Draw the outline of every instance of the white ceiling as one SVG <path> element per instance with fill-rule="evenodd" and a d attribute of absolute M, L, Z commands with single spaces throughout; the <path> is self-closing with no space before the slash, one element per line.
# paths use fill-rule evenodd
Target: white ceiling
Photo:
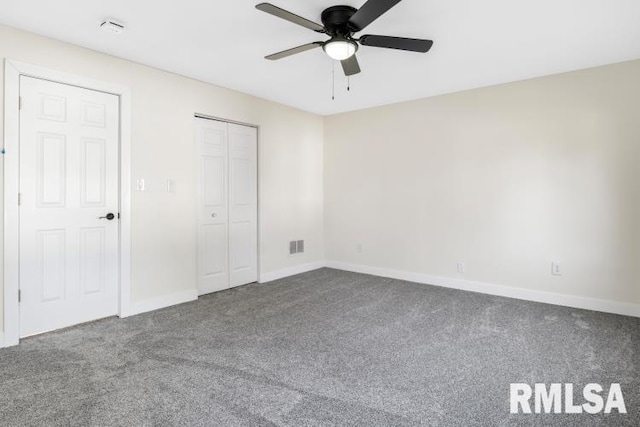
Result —
<path fill-rule="evenodd" d="M 404 0 L 360 33 L 391 35 L 434 39 L 435 45 L 427 55 L 362 46 L 358 54 L 362 73 L 351 78 L 351 92 L 346 92 L 346 79 L 336 63 L 336 100 L 331 100 L 332 62 L 320 48 L 277 61 L 263 60 L 265 55 L 326 37 L 254 9 L 259 0 L 55 0 L 5 0 L 0 3 L 0 22 L 40 34 L 289 105 L 319 114 L 330 114 L 551 74 L 640 58 L 640 0 Z M 365 0 L 270 0 L 273 4 L 317 22 L 323 9 L 336 3 L 360 7 Z M 99 30 L 98 23 L 107 16 L 126 23 L 126 33 L 115 36 Z"/>

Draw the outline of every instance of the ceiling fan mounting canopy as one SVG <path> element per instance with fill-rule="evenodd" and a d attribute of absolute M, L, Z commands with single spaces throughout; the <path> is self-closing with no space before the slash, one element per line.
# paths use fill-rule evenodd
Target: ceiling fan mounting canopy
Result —
<path fill-rule="evenodd" d="M 359 31 L 351 26 L 350 26 L 349 21 L 352 16 L 357 12 L 356 8 L 349 6 L 341 6 L 339 5 L 330 7 L 324 10 L 321 15 L 321 20 L 327 33 L 332 36 L 338 35 L 349 36 L 354 32 Z"/>
<path fill-rule="evenodd" d="M 354 39 L 353 34 L 362 30 L 402 0 L 367 0 L 359 10 L 350 6 L 340 5 L 332 6 L 324 10 L 321 15 L 322 25 L 287 11 L 269 3 L 262 3 L 255 5 L 257 9 L 309 29 L 318 33 L 329 35 L 332 39 L 325 41 L 316 41 L 264 57 L 270 60 L 276 60 L 309 50 L 320 47 L 332 58 L 341 62 L 345 75 L 350 76 L 361 72 L 360 67 L 355 54 L 358 49 L 359 45 L 393 49 L 424 53 L 428 52 L 434 42 L 430 40 L 374 35 L 364 35 Z"/>

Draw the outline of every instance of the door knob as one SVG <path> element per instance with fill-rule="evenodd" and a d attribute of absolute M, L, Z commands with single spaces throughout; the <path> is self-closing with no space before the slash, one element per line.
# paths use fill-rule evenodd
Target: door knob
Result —
<path fill-rule="evenodd" d="M 105 216 L 99 217 L 99 219 L 106 219 L 110 221 L 114 219 L 115 217 L 116 216 L 112 213 L 109 213 Z"/>

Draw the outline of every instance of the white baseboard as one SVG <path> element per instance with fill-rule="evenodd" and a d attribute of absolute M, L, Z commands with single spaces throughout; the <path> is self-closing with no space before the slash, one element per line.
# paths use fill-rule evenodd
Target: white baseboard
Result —
<path fill-rule="evenodd" d="M 299 274 L 315 270 L 327 266 L 323 260 L 315 262 L 299 265 L 263 274 L 260 275 L 259 282 L 264 283 Z"/>
<path fill-rule="evenodd" d="M 640 317 L 640 304 L 635 304 L 547 292 L 513 287 L 446 277 L 388 269 L 356 264 L 328 261 L 325 265 L 330 268 L 373 275 L 425 284 L 511 298 L 544 303 L 629 316 Z"/>
<path fill-rule="evenodd" d="M 138 302 L 131 302 L 128 313 L 121 314 L 121 317 L 127 317 L 164 308 L 192 301 L 197 300 L 198 296 L 198 291 L 194 289 L 192 290 L 188 290 L 150 299 Z"/>

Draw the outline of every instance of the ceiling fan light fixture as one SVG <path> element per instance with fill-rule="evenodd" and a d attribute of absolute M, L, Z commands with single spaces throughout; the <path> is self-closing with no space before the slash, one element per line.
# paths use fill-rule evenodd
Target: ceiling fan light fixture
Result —
<path fill-rule="evenodd" d="M 324 50 L 328 56 L 335 60 L 340 61 L 348 59 L 356 53 L 358 46 L 355 41 L 349 40 L 342 38 L 333 38 L 323 45 Z"/>

